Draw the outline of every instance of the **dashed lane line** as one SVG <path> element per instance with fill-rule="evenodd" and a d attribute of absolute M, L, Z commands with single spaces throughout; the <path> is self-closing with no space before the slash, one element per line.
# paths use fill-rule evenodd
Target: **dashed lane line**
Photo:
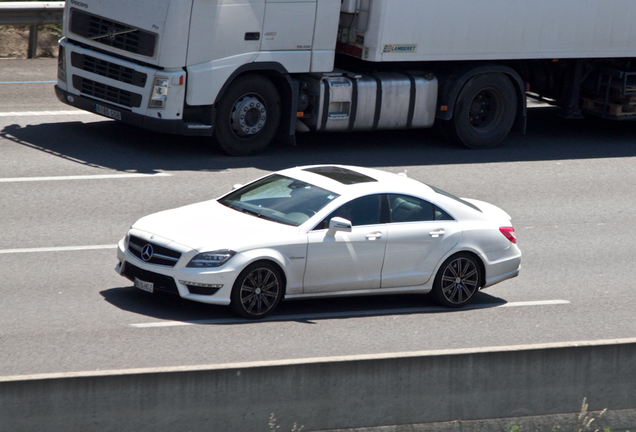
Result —
<path fill-rule="evenodd" d="M 8 85 L 15 84 L 46 84 L 57 83 L 57 81 L 53 80 L 35 80 L 31 81 L 4 81 L 0 82 L 0 84 Z"/>
<path fill-rule="evenodd" d="M 291 321 L 297 320 L 302 321 L 324 319 L 330 319 L 364 317 L 382 315 L 395 315 L 436 312 L 449 312 L 454 311 L 447 308 L 433 306 L 429 307 L 396 309 L 387 309 L 343 312 L 311 313 L 304 314 L 271 316 L 259 321 L 260 322 Z M 184 321 L 167 321 L 140 323 L 128 324 L 132 327 L 137 328 L 148 328 L 171 327 L 197 325 L 250 323 L 243 318 L 222 318 L 220 319 Z M 544 301 L 533 301 L 501 303 L 471 304 L 462 308 L 462 311 L 468 310 L 510 307 L 521 307 L 542 306 L 570 304 L 571 302 L 567 300 L 546 300 Z"/>
<path fill-rule="evenodd" d="M 46 181 L 56 181 L 79 180 L 97 180 L 110 179 L 133 178 L 164 177 L 172 176 L 172 174 L 160 172 L 151 174 L 137 173 L 110 174 L 98 175 L 61 176 L 41 177 L 31 177 L 9 178 L 0 178 L 0 183 L 23 182 Z"/>
<path fill-rule="evenodd" d="M 32 111 L 10 112 L 0 112 L 0 117 L 21 117 L 44 116 L 53 116 L 76 115 L 98 115 L 89 111 L 75 110 L 57 110 L 53 111 Z"/>
<path fill-rule="evenodd" d="M 114 249 L 118 246 L 115 243 L 110 245 L 97 245 L 77 246 L 55 247 L 30 248 L 12 249 L 6 249 L 0 250 L 0 254 L 34 253 L 54 252 L 77 251 L 93 250 L 110 249 Z"/>

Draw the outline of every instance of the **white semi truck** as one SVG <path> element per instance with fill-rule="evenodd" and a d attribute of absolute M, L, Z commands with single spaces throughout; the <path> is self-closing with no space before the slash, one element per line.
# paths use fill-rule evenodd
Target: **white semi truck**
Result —
<path fill-rule="evenodd" d="M 211 136 L 229 155 L 245 155 L 260 151 L 275 140 L 294 141 L 296 131 L 344 131 L 440 127 L 447 138 L 471 148 L 496 147 L 513 128 L 525 132 L 527 94 L 551 100 L 566 117 L 581 117 L 583 113 L 622 120 L 636 119 L 636 0 L 626 0 L 346 0 L 67 0 L 64 18 L 64 36 L 60 43 L 57 98 L 67 104 L 146 129 L 183 135 Z"/>

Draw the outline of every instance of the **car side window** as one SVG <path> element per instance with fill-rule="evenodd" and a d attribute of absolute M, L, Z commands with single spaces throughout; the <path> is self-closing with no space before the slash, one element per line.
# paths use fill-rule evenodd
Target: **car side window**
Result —
<path fill-rule="evenodd" d="M 443 210 L 427 201 L 421 199 L 406 195 L 389 194 L 388 197 L 392 223 L 441 220 L 454 220 L 451 216 Z"/>
<path fill-rule="evenodd" d="M 370 196 L 361 197 L 344 204 L 334 211 L 313 229 L 327 229 L 329 226 L 329 221 L 335 217 L 340 217 L 350 221 L 353 226 L 372 225 L 381 223 L 382 205 L 382 195 L 368 195 Z"/>

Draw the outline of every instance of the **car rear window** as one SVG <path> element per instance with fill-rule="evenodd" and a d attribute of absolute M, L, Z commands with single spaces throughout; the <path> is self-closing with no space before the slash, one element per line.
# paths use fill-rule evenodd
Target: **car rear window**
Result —
<path fill-rule="evenodd" d="M 463 204 L 477 211 L 482 212 L 477 206 L 451 194 L 433 186 L 427 184 L 433 191 L 441 195 L 445 196 Z"/>

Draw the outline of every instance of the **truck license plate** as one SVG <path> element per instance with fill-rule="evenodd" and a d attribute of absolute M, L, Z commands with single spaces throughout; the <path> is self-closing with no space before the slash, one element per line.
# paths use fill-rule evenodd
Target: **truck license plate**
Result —
<path fill-rule="evenodd" d="M 144 291 L 151 293 L 153 293 L 154 289 L 154 285 L 153 283 L 140 280 L 136 277 L 134 281 L 134 286 Z"/>
<path fill-rule="evenodd" d="M 116 120 L 121 120 L 121 112 L 102 106 L 98 104 L 95 104 L 94 107 L 96 113 L 97 113 Z"/>

